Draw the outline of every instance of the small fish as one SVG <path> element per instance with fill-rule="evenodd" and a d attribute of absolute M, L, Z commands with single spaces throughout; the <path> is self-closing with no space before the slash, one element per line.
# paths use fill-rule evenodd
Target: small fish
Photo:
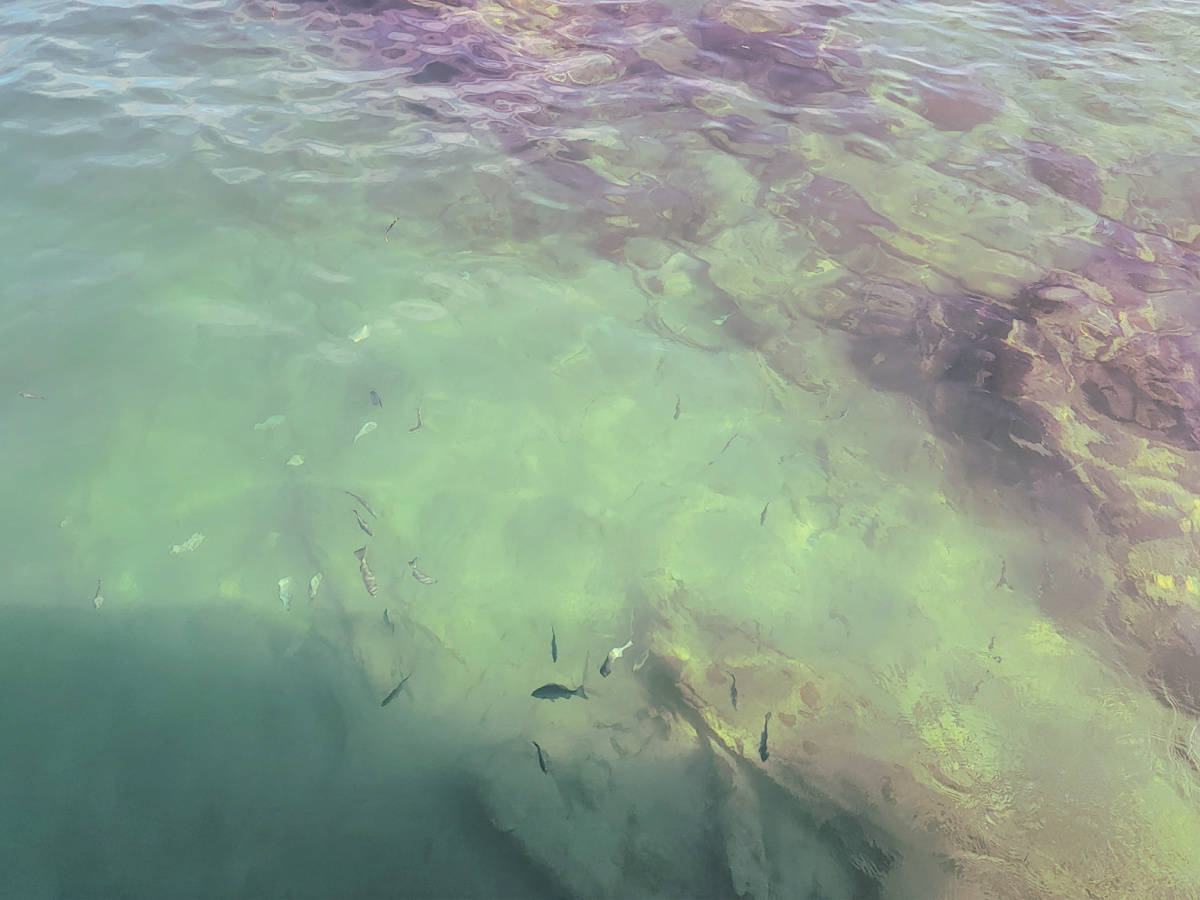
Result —
<path fill-rule="evenodd" d="M 731 316 L 731 313 L 728 313 L 712 320 L 712 323 L 719 326 L 724 324 Z"/>
<path fill-rule="evenodd" d="M 370 390 L 370 398 L 372 405 L 382 408 L 383 404 L 379 395 L 375 390 Z"/>
<path fill-rule="evenodd" d="M 764 525 L 769 505 L 769 500 L 764 506 L 760 514 L 760 526 Z"/>
<path fill-rule="evenodd" d="M 557 663 L 558 651 L 556 639 L 556 633 L 552 624 L 552 636 L 551 647 L 552 661 Z"/>
<path fill-rule="evenodd" d="M 287 460 L 285 464 L 291 467 L 298 467 L 304 465 L 305 460 L 302 454 L 295 454 Z"/>
<path fill-rule="evenodd" d="M 588 700 L 583 684 L 573 690 L 557 683 L 548 683 L 536 689 L 531 693 L 531 697 L 553 701 L 577 696 Z"/>
<path fill-rule="evenodd" d="M 1012 589 L 1006 577 L 1006 560 L 1002 560 L 1002 564 L 1000 576 L 995 585 L 996 590 L 997 589 L 1004 587 Z"/>
<path fill-rule="evenodd" d="M 674 408 L 673 417 L 674 420 L 678 420 L 680 416 L 681 412 L 681 400 L 680 395 L 677 394 L 676 403 Z"/>
<path fill-rule="evenodd" d="M 437 579 L 429 576 L 416 567 L 416 563 L 419 557 L 414 557 L 409 563 L 411 570 L 412 577 L 420 583 L 424 585 L 431 585 L 437 583 Z"/>
<path fill-rule="evenodd" d="M 291 577 L 285 577 L 278 580 L 279 597 L 283 606 L 286 611 L 290 611 L 292 602 Z"/>
<path fill-rule="evenodd" d="M 388 238 L 388 234 L 394 227 L 398 222 L 398 217 L 395 217 L 389 225 L 385 230 L 384 234 L 385 242 L 390 242 Z"/>
<path fill-rule="evenodd" d="M 418 407 L 416 411 L 417 422 L 416 425 L 409 429 L 409 432 L 414 432 L 421 429 L 423 424 L 422 419 L 421 407 Z"/>
<path fill-rule="evenodd" d="M 730 672 L 731 681 L 730 692 L 730 698 L 732 706 L 736 711 L 737 707 L 738 693 L 736 682 L 736 676 Z"/>
<path fill-rule="evenodd" d="M 386 607 L 383 611 L 383 623 L 388 629 L 390 633 L 394 635 L 395 629 L 394 624 L 390 618 L 388 609 Z"/>
<path fill-rule="evenodd" d="M 716 462 L 716 458 L 721 456 L 738 436 L 740 436 L 740 432 L 735 432 L 727 441 L 719 452 L 716 457 L 709 461 L 708 465 L 712 465 Z"/>
<path fill-rule="evenodd" d="M 382 701 L 380 705 L 384 707 L 390 703 L 401 691 L 411 675 L 411 673 L 408 674 L 399 683 Z"/>
<path fill-rule="evenodd" d="M 256 423 L 253 427 L 254 430 L 263 431 L 269 431 L 277 428 L 283 424 L 286 420 L 286 416 L 282 414 L 274 414 L 263 421 Z"/>
<path fill-rule="evenodd" d="M 367 421 L 362 426 L 353 441 L 356 444 L 359 439 L 375 430 L 378 426 L 376 422 L 372 421 Z"/>
<path fill-rule="evenodd" d="M 771 716 L 771 712 L 767 712 L 764 721 L 764 725 L 759 744 L 759 754 L 762 761 L 767 762 L 769 755 L 767 747 L 768 735 L 768 726 Z"/>
<path fill-rule="evenodd" d="M 612 663 L 623 655 L 624 652 L 632 646 L 633 643 L 631 639 L 624 646 L 612 649 L 607 656 L 599 671 L 602 677 L 607 677 L 611 672 Z"/>
<path fill-rule="evenodd" d="M 546 760 L 541 747 L 535 740 L 530 742 L 535 746 L 537 753 L 537 758 L 540 769 L 544 773 L 548 773 L 548 768 Z"/>
<path fill-rule="evenodd" d="M 202 533 L 196 532 L 191 535 L 186 541 L 181 544 L 176 544 L 172 546 L 170 551 L 172 555 L 178 555 L 187 552 L 192 552 L 202 544 L 206 537 Z"/>
<path fill-rule="evenodd" d="M 369 536 L 373 536 L 373 533 L 371 529 L 363 519 L 356 508 L 353 511 L 360 529 Z"/>
<path fill-rule="evenodd" d="M 352 342 L 357 343 L 367 339 L 370 335 L 370 329 L 368 325 L 363 325 L 357 333 L 347 336 Z"/>
<path fill-rule="evenodd" d="M 369 595 L 373 597 L 377 595 L 378 589 L 376 579 L 367 562 L 366 557 L 366 547 L 364 546 L 353 552 L 360 563 L 360 573 L 365 587 Z"/>
<path fill-rule="evenodd" d="M 93 606 L 98 610 L 104 605 L 104 598 L 101 592 L 101 581 L 98 579 L 96 590 L 92 599 Z"/>
<path fill-rule="evenodd" d="M 46 396 L 23 391 L 18 392 L 18 394 L 21 398 L 29 400 L 46 400 Z"/>
<path fill-rule="evenodd" d="M 377 516 L 369 504 L 361 496 L 349 491 L 343 491 L 354 499 L 362 506 L 364 510 L 374 518 L 377 518 Z"/>
<path fill-rule="evenodd" d="M 323 579 L 323 574 L 319 571 L 310 579 L 308 591 L 310 602 L 314 601 L 316 598 Z"/>

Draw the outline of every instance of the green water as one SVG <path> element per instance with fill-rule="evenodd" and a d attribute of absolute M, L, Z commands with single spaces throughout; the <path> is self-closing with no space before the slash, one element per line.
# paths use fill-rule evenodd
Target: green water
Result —
<path fill-rule="evenodd" d="M 1186 687 L 1200 682 L 1184 616 L 1197 607 L 1195 546 L 1152 552 L 1137 519 L 1105 519 L 1132 492 L 1173 542 L 1191 533 L 1194 452 L 1153 433 L 1110 470 L 1077 448 L 1117 442 L 1075 391 L 1022 397 L 1068 431 L 1023 454 L 980 396 L 906 361 L 906 344 L 847 324 L 900 288 L 1007 302 L 1027 284 L 1121 243 L 1096 224 L 1119 223 L 1188 297 L 1195 210 L 1176 198 L 1198 135 L 1193 11 L 1166 3 L 1119 20 L 1095 4 L 1052 11 L 1105 37 L 1088 44 L 1027 8 L 855 5 L 821 36 L 821 52 L 862 55 L 837 71 L 845 89 L 789 120 L 756 92 L 776 74 L 736 78 L 696 63 L 691 3 L 590 45 L 560 8 L 490 4 L 460 15 L 550 78 L 509 71 L 503 102 L 472 99 L 480 83 L 418 84 L 381 63 L 403 23 L 378 7 L 213 3 L 143 5 L 19 3 L 0 13 L 0 276 L 0 572 L 1 858 L 8 897 L 1196 897 L 1198 739 Z M 1102 178 L 1049 189 L 1025 170 L 1031 140 L 1095 159 Z M 660 87 L 608 77 L 623 47 L 671 72 Z M 766 3 L 720 14 L 746 24 L 791 13 Z M 589 695 L 551 703 L 529 694 L 552 681 Z M 1166 701 L 1146 681 L 1180 653 Z M 1166 314 L 1136 320 L 1145 333 L 1176 327 Z M 370 594 L 354 551 L 361 546 L 379 591 Z M 606 678 L 599 664 L 632 639 Z M 1065 351 L 1045 340 L 1037 366 Z M 952 317 L 942 338 L 978 323 Z M 949 83 L 956 102 L 929 100 Z"/>

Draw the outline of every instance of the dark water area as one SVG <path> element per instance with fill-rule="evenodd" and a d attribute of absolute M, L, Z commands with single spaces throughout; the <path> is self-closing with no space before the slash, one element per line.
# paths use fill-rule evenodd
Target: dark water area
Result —
<path fill-rule="evenodd" d="M 315 0 L 21 3 L 0 9 L 0 382 L 0 467 L 2 738 L 0 857 L 10 894 L 23 897 L 763 897 L 854 898 L 1197 897 L 1200 776 L 1200 198 L 1200 9 L 1188 2 L 623 2 Z"/>

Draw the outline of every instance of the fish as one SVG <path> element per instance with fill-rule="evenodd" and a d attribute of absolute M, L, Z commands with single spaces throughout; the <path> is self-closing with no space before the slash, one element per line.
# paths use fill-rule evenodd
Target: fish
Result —
<path fill-rule="evenodd" d="M 361 496 L 349 491 L 345 491 L 343 492 L 355 499 L 372 518 L 377 518 L 376 514 L 368 503 Z"/>
<path fill-rule="evenodd" d="M 378 426 L 376 422 L 372 421 L 367 421 L 362 426 L 353 441 L 356 444 L 359 439 L 375 430 Z"/>
<path fill-rule="evenodd" d="M 437 579 L 429 576 L 416 567 L 416 563 L 419 557 L 414 557 L 409 563 L 411 570 L 412 577 L 420 583 L 424 585 L 431 585 L 437 583 Z"/>
<path fill-rule="evenodd" d="M 291 467 L 298 467 L 304 465 L 305 460 L 302 454 L 295 454 L 287 460 L 285 464 Z"/>
<path fill-rule="evenodd" d="M 677 394 L 676 403 L 674 408 L 673 417 L 674 420 L 678 420 L 680 416 L 681 412 L 681 400 L 680 395 Z"/>
<path fill-rule="evenodd" d="M 414 432 L 421 429 L 423 424 L 422 420 L 421 407 L 418 407 L 416 411 L 417 422 L 416 425 L 409 429 L 409 432 Z"/>
<path fill-rule="evenodd" d="M 394 635 L 395 628 L 394 624 L 390 618 L 387 607 L 383 611 L 383 623 L 388 629 L 390 633 Z"/>
<path fill-rule="evenodd" d="M 268 431 L 277 428 L 286 421 L 286 416 L 282 414 L 276 414 L 270 416 L 262 422 L 256 423 L 253 427 L 254 430 L 263 431 Z"/>
<path fill-rule="evenodd" d="M 553 701 L 561 699 L 566 699 L 577 696 L 584 699 L 588 699 L 583 684 L 573 690 L 563 685 L 556 683 L 548 683 L 534 690 L 530 695 L 535 698 Z"/>
<path fill-rule="evenodd" d="M 178 555 L 187 552 L 192 552 L 202 544 L 206 537 L 202 533 L 196 532 L 191 535 L 186 541 L 181 544 L 176 544 L 172 546 L 170 551 L 172 555 Z"/>
<path fill-rule="evenodd" d="M 995 585 L 996 590 L 1002 587 L 1005 587 L 1012 591 L 1011 586 L 1007 580 L 1006 575 L 1006 560 L 1002 560 L 1001 572 L 998 580 Z"/>
<path fill-rule="evenodd" d="M 557 663 L 558 651 L 556 639 L 556 633 L 552 624 L 552 636 L 551 647 L 552 661 Z"/>
<path fill-rule="evenodd" d="M 769 755 L 767 747 L 768 733 L 768 726 L 771 716 L 771 712 L 767 712 L 764 721 L 764 725 L 759 744 L 759 754 L 762 761 L 767 762 Z"/>
<path fill-rule="evenodd" d="M 730 695 L 731 704 L 735 710 L 737 707 L 738 694 L 736 682 L 736 677 L 733 673 L 729 673 L 731 678 Z"/>
<path fill-rule="evenodd" d="M 384 707 L 390 703 L 401 691 L 411 676 L 410 672 L 398 684 L 382 701 L 380 705 Z"/>
<path fill-rule="evenodd" d="M 291 577 L 285 577 L 278 580 L 279 598 L 285 610 L 290 611 L 292 602 Z"/>
<path fill-rule="evenodd" d="M 375 390 L 370 390 L 370 398 L 372 405 L 379 406 L 381 409 L 383 404 L 379 395 Z"/>
<path fill-rule="evenodd" d="M 98 579 L 96 590 L 92 599 L 93 606 L 98 610 L 104 605 L 104 598 L 101 592 L 101 581 Z"/>
<path fill-rule="evenodd" d="M 399 216 L 393 219 L 393 220 L 385 230 L 384 235 L 385 242 L 389 242 L 388 237 L 389 232 L 392 230 L 399 220 Z"/>
<path fill-rule="evenodd" d="M 376 579 L 367 562 L 366 557 L 366 545 L 353 552 L 360 563 L 360 573 L 365 587 L 369 595 L 373 597 L 377 595 L 378 589 Z"/>
<path fill-rule="evenodd" d="M 612 662 L 620 658 L 626 650 L 632 646 L 633 643 L 631 639 L 624 646 L 612 649 L 607 656 L 599 671 L 602 677 L 607 677 L 611 672 Z"/>
<path fill-rule="evenodd" d="M 357 333 L 348 336 L 350 341 L 357 343 L 367 339 L 370 335 L 370 329 L 368 325 L 363 325 Z"/>
<path fill-rule="evenodd" d="M 356 508 L 353 511 L 360 529 L 369 536 L 373 536 L 373 533 L 371 529 L 363 519 Z"/>
<path fill-rule="evenodd" d="M 540 769 L 544 773 L 548 773 L 548 768 L 546 760 L 541 747 L 535 740 L 530 742 L 535 746 L 537 753 L 537 758 Z"/>
<path fill-rule="evenodd" d="M 769 506 L 769 500 L 764 506 L 761 512 L 760 517 L 760 527 L 765 523 L 765 520 Z"/>
<path fill-rule="evenodd" d="M 308 591 L 310 602 L 315 600 L 322 582 L 323 580 L 323 574 L 319 571 L 310 579 Z"/>
<path fill-rule="evenodd" d="M 45 396 L 24 391 L 17 392 L 21 398 L 29 400 L 46 400 Z"/>

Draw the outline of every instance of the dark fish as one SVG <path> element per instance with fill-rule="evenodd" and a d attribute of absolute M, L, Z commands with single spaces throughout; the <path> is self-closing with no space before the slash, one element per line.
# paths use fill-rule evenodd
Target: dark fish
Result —
<path fill-rule="evenodd" d="M 540 699 L 555 701 L 561 699 L 567 699 L 577 696 L 588 700 L 583 684 L 573 690 L 557 683 L 548 683 L 534 690 L 530 696 Z"/>
<path fill-rule="evenodd" d="M 416 425 L 409 429 L 409 432 L 414 432 L 422 428 L 422 420 L 421 407 L 418 407 L 416 411 L 417 422 Z"/>
<path fill-rule="evenodd" d="M 539 767 L 543 773 L 548 773 L 548 769 L 546 760 L 541 747 L 536 741 L 530 741 L 536 748 Z"/>
<path fill-rule="evenodd" d="M 611 653 L 609 653 L 599 670 L 602 677 L 607 677 L 611 672 L 611 667 L 613 658 Z"/>
<path fill-rule="evenodd" d="M 557 663 L 558 653 L 555 630 L 552 624 L 552 636 L 551 647 L 552 661 Z"/>
<path fill-rule="evenodd" d="M 21 398 L 29 400 L 46 400 L 46 396 L 23 391 L 18 392 L 18 394 Z"/>
<path fill-rule="evenodd" d="M 395 628 L 394 624 L 390 618 L 387 607 L 383 611 L 383 624 L 388 628 L 390 633 L 394 635 Z"/>
<path fill-rule="evenodd" d="M 363 519 L 356 508 L 353 511 L 360 529 L 369 536 L 373 536 L 373 533 L 371 529 Z"/>
<path fill-rule="evenodd" d="M 1000 576 L 994 588 L 1006 587 L 1012 589 L 1006 577 L 1006 560 L 1002 560 L 1002 564 Z"/>
<path fill-rule="evenodd" d="M 735 710 L 737 707 L 738 694 L 736 682 L 736 676 L 729 672 L 731 679 L 730 694 L 731 704 Z"/>
<path fill-rule="evenodd" d="M 676 404 L 674 408 L 673 417 L 674 420 L 678 420 L 680 416 L 681 412 L 681 404 L 680 395 L 677 394 Z"/>
<path fill-rule="evenodd" d="M 392 229 L 398 221 L 398 217 L 393 219 L 393 220 L 385 230 L 384 234 L 385 242 L 389 242 L 388 234 Z"/>
<path fill-rule="evenodd" d="M 379 406 L 381 409 L 383 404 L 379 395 L 375 390 L 370 390 L 370 398 L 372 405 Z"/>
<path fill-rule="evenodd" d="M 437 579 L 429 576 L 417 568 L 416 564 L 418 557 L 414 557 L 409 563 L 412 573 L 412 577 L 420 583 L 424 585 L 431 585 L 437 583 Z"/>
<path fill-rule="evenodd" d="M 360 496 L 350 491 L 343 491 L 357 501 L 364 509 L 369 514 L 374 518 L 377 518 L 377 516 L 369 504 Z"/>
<path fill-rule="evenodd" d="M 765 716 L 763 729 L 759 745 L 759 754 L 762 761 L 767 762 L 769 755 L 767 747 L 768 733 L 768 726 L 771 716 L 771 712 L 767 712 Z"/>
<path fill-rule="evenodd" d="M 735 432 L 727 441 L 715 458 L 709 461 L 708 465 L 712 465 L 716 462 L 716 458 L 724 454 L 724 453 L 732 443 L 740 434 L 740 432 Z"/>
<path fill-rule="evenodd" d="M 405 676 L 399 683 L 381 702 L 381 707 L 388 705 L 400 692 L 410 677 L 411 673 Z"/>
<path fill-rule="evenodd" d="M 764 525 L 769 505 L 769 500 L 764 506 L 760 515 L 760 526 Z"/>
<path fill-rule="evenodd" d="M 376 579 L 366 560 L 366 547 L 364 546 L 355 551 L 355 555 L 360 563 L 360 572 L 364 585 L 370 596 L 376 596 L 378 589 Z"/>

